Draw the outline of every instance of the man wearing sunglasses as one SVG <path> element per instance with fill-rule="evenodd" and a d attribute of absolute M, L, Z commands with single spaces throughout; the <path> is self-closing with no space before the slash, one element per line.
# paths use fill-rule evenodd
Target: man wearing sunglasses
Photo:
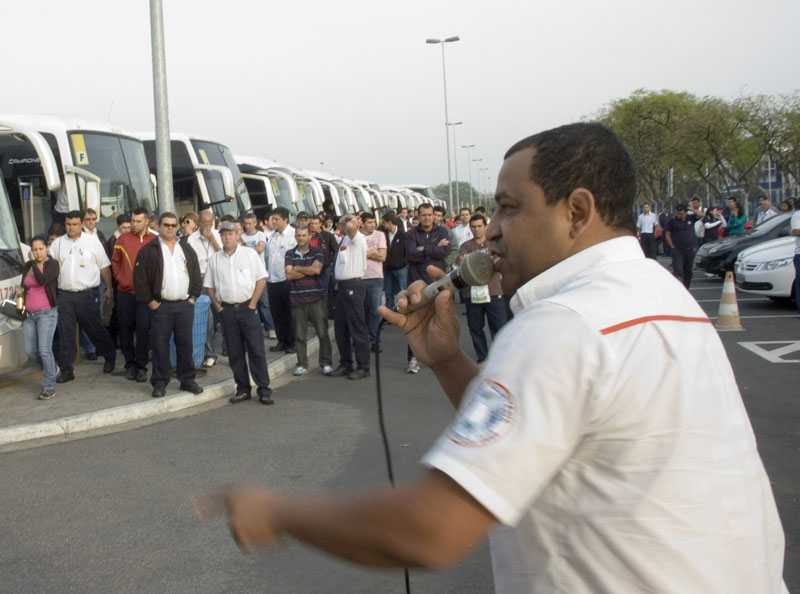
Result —
<path fill-rule="evenodd" d="M 134 271 L 134 283 L 137 299 L 147 304 L 151 314 L 150 342 L 152 350 L 152 366 L 151 381 L 153 397 L 163 397 L 170 378 L 169 341 L 173 331 L 177 352 L 177 365 L 176 374 L 182 390 L 198 394 L 204 390 L 195 382 L 195 367 L 192 356 L 192 328 L 194 317 L 194 304 L 202 289 L 202 278 L 197 256 L 185 239 L 177 241 L 178 220 L 175 214 L 166 212 L 159 216 L 159 237 L 145 245 L 139 250 Z"/>

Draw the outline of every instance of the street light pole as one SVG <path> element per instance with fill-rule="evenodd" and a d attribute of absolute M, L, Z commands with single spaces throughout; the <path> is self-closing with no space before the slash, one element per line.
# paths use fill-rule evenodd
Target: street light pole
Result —
<path fill-rule="evenodd" d="M 479 168 L 480 164 L 483 160 L 483 158 L 479 158 L 477 159 L 471 159 L 473 160 L 471 161 L 476 163 L 476 182 L 478 185 L 478 189 L 477 187 L 479 202 L 480 202 L 481 191 L 480 180 L 480 173 Z"/>
<path fill-rule="evenodd" d="M 460 202 L 458 172 L 457 164 L 458 160 L 457 155 L 456 129 L 456 126 L 464 124 L 460 121 L 458 122 L 447 124 L 453 128 L 453 145 L 455 177 L 456 203 L 455 201 L 457 209 L 460 209 Z"/>
<path fill-rule="evenodd" d="M 426 40 L 426 44 L 440 44 L 442 53 L 443 75 L 444 97 L 445 119 L 446 144 L 447 150 L 448 187 L 449 193 L 449 210 L 453 210 L 453 198 L 451 172 L 450 147 L 448 126 L 449 120 L 448 114 L 447 93 L 446 74 L 444 44 L 446 43 L 460 41 L 458 35 L 441 40 L 431 38 Z"/>
<path fill-rule="evenodd" d="M 467 163 L 468 167 L 468 181 L 470 189 L 470 207 L 471 211 L 474 207 L 473 202 L 473 197 L 471 181 L 471 168 L 470 149 L 475 147 L 475 143 L 470 145 L 462 145 L 461 149 L 462 148 L 466 149 L 468 154 L 468 159 Z"/>
<path fill-rule="evenodd" d="M 487 199 L 486 194 L 486 184 L 484 183 L 483 176 L 481 176 L 481 184 L 483 188 L 482 194 L 485 201 Z M 488 166 L 487 168 L 480 168 L 479 171 L 487 171 L 489 170 Z"/>
<path fill-rule="evenodd" d="M 155 144 L 156 152 L 158 203 L 159 213 L 170 212 L 175 212 L 172 177 L 172 168 L 166 74 L 165 47 L 162 4 L 161 0 L 150 0 L 150 9 L 151 39 L 156 139 Z"/>

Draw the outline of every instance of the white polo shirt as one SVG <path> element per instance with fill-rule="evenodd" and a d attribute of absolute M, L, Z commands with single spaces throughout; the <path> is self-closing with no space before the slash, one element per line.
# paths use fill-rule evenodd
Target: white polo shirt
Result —
<path fill-rule="evenodd" d="M 162 254 L 163 262 L 163 271 L 161 291 L 161 299 L 169 301 L 176 301 L 188 299 L 189 295 L 190 276 L 188 269 L 188 264 L 184 252 L 178 241 L 175 241 L 172 252 L 160 237 L 155 240 L 159 242 Z"/>
<path fill-rule="evenodd" d="M 285 255 L 288 250 L 296 246 L 295 233 L 295 228 L 287 224 L 282 233 L 274 230 L 268 238 L 267 247 L 267 260 L 268 282 L 273 283 L 286 281 L 285 262 Z"/>
<path fill-rule="evenodd" d="M 194 250 L 197 256 L 201 275 L 205 275 L 207 269 L 209 257 L 216 253 L 211 241 L 204 237 L 199 229 L 188 237 L 187 242 Z M 220 235 L 216 229 L 212 229 L 212 233 L 218 245 L 221 247 L 222 243 Z"/>
<path fill-rule="evenodd" d="M 222 302 L 238 304 L 248 301 L 252 298 L 257 281 L 267 278 L 263 257 L 253 249 L 246 246 L 237 246 L 235 251 L 229 256 L 222 249 L 210 258 L 208 268 L 204 278 L 204 286 L 215 290 L 217 300 Z"/>
<path fill-rule="evenodd" d="M 49 249 L 49 255 L 59 262 L 60 268 L 58 283 L 58 289 L 66 291 L 82 291 L 98 287 L 101 279 L 100 270 L 110 266 L 110 262 L 103 247 L 98 239 L 92 235 L 82 232 L 79 238 L 72 240 L 66 235 L 61 236 L 52 243 Z"/>
<path fill-rule="evenodd" d="M 340 281 L 358 279 L 362 278 L 366 272 L 367 266 L 366 254 L 367 250 L 366 238 L 362 233 L 356 232 L 354 238 L 350 239 L 348 235 L 344 235 L 339 245 L 335 266 L 335 280 Z"/>
<path fill-rule="evenodd" d="M 474 237 L 469 226 L 469 224 L 465 225 L 459 224 L 453 227 L 452 230 L 453 235 L 457 242 L 459 247 L 464 243 Z"/>
<path fill-rule="evenodd" d="M 515 316 L 500 332 L 478 377 L 468 386 L 454 422 L 423 459 L 426 464 L 447 473 L 501 522 L 490 535 L 496 593 L 639 594 L 643 592 L 752 594 L 786 592 L 782 577 L 784 538 L 770 486 L 730 364 L 714 327 L 689 293 L 660 265 L 644 258 L 636 238 L 626 237 L 603 242 L 563 261 L 526 283 L 511 300 Z"/>

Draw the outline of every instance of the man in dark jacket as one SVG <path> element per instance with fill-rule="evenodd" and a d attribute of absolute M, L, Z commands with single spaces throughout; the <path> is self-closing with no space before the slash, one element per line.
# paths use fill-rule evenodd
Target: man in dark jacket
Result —
<path fill-rule="evenodd" d="M 195 367 L 192 355 L 192 329 L 194 317 L 194 304 L 202 289 L 202 278 L 196 253 L 185 240 L 177 241 L 178 220 L 175 214 L 167 212 L 159 216 L 159 237 L 140 248 L 134 271 L 134 283 L 137 299 L 147 304 L 151 312 L 151 325 L 150 342 L 152 350 L 152 364 L 151 383 L 153 387 L 152 397 L 163 397 L 170 378 L 169 344 L 170 336 L 174 333 L 177 355 L 177 367 L 176 374 L 182 390 L 198 394 L 204 390 L 195 382 Z"/>
<path fill-rule="evenodd" d="M 406 245 L 406 256 L 409 267 L 408 274 L 408 282 L 411 283 L 421 279 L 427 283 L 433 282 L 426 270 L 428 265 L 433 265 L 445 271 L 445 261 L 450 251 L 449 231 L 444 225 L 434 226 L 434 210 L 432 204 L 426 203 L 419 206 L 419 212 L 420 224 L 416 227 L 411 227 L 405 235 Z"/>
<path fill-rule="evenodd" d="M 387 238 L 387 257 L 383 264 L 384 272 L 384 290 L 387 308 L 394 309 L 395 305 L 395 295 L 407 289 L 408 281 L 408 268 L 406 260 L 405 234 L 402 222 L 395 216 L 383 219 L 382 226 Z"/>
<path fill-rule="evenodd" d="M 330 232 L 322 229 L 322 218 L 318 215 L 311 215 L 309 222 L 309 229 L 311 232 L 310 245 L 321 250 L 323 258 L 320 280 L 322 284 L 322 300 L 328 302 L 330 279 L 333 269 L 333 265 L 336 255 L 338 247 L 338 243 L 336 237 Z M 329 303 L 329 314 L 331 312 Z"/>

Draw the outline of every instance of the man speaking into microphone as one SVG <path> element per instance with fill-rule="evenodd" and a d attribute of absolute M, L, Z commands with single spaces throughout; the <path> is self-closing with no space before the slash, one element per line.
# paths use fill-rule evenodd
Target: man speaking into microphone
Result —
<path fill-rule="evenodd" d="M 657 263 L 645 258 L 635 238 L 632 217 L 636 187 L 632 161 L 617 137 L 601 125 L 580 123 L 549 130 L 520 141 L 509 150 L 497 179 L 496 210 L 487 231 L 505 294 L 511 295 L 515 317 L 499 332 L 482 369 L 458 346 L 459 323 L 448 291 L 442 291 L 433 303 L 405 314 L 382 308 L 382 316 L 402 329 L 420 362 L 429 366 L 458 412 L 423 461 L 424 469 L 413 482 L 346 496 L 281 494 L 262 487 L 236 488 L 196 500 L 200 516 L 226 511 L 234 538 L 245 551 L 270 546 L 286 533 L 338 556 L 368 565 L 441 567 L 459 560 L 478 541 L 489 535 L 497 593 L 774 593 L 787 592 L 782 582 L 784 539 L 773 496 L 726 353 L 710 321 L 688 292 Z M 401 311 L 421 300 L 422 282 L 397 299 Z M 444 274 L 429 268 L 433 279 Z"/>

